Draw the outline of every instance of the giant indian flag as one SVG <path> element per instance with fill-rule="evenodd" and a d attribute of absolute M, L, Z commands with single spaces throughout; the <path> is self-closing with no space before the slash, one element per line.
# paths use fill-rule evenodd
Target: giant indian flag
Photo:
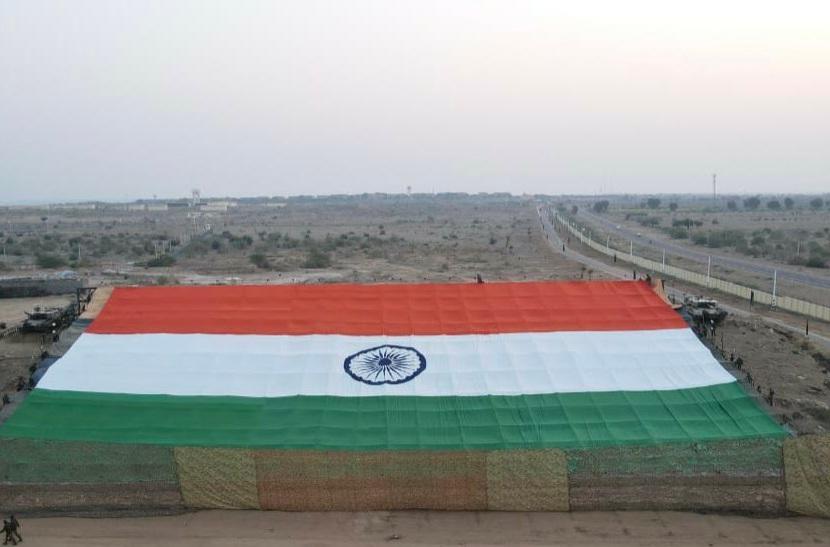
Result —
<path fill-rule="evenodd" d="M 645 282 L 539 282 L 519 283 L 116 288 L 102 312 L 66 354 L 52 368 L 0 432 L 5 437 L 180 445 L 363 450 L 388 449 L 480 449 L 600 446 L 774 436 L 784 434 L 710 354 L 681 319 Z"/>

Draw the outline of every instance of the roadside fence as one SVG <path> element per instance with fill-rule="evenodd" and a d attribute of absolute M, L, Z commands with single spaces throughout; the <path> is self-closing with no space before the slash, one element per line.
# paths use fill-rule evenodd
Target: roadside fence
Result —
<path fill-rule="evenodd" d="M 830 322 L 830 307 L 791 297 L 776 294 L 775 290 L 771 293 L 745 286 L 709 275 L 687 270 L 666 264 L 665 260 L 659 262 L 636 255 L 632 245 L 629 253 L 615 249 L 591 238 L 590 233 L 586 235 L 575 223 L 552 211 L 551 213 L 554 223 L 568 232 L 590 248 L 609 257 L 616 256 L 617 260 L 621 260 L 647 270 L 707 288 L 716 290 L 758 303 Z"/>

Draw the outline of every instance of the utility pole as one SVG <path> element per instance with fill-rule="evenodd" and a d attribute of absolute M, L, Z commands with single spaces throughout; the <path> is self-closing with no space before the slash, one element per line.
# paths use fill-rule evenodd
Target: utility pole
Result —
<path fill-rule="evenodd" d="M 777 303 L 777 299 L 776 295 L 777 289 L 777 270 L 774 270 L 773 286 L 772 293 L 772 301 L 771 303 L 772 307 L 775 307 Z"/>
<path fill-rule="evenodd" d="M 717 175 L 713 173 L 712 177 L 713 197 L 713 206 L 716 202 L 716 179 Z"/>
<path fill-rule="evenodd" d="M 706 286 L 709 287 L 710 285 L 711 262 L 711 255 L 708 256 L 707 275 Z"/>

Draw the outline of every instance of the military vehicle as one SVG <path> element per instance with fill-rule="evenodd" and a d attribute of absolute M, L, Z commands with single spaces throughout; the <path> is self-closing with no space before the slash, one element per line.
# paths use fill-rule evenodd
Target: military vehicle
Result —
<path fill-rule="evenodd" d="M 700 297 L 687 296 L 684 300 L 684 309 L 695 322 L 704 322 L 707 324 L 719 324 L 729 314 L 718 306 L 717 300 Z"/>
<path fill-rule="evenodd" d="M 57 307 L 42 309 L 36 306 L 32 312 L 25 312 L 27 316 L 20 328 L 20 331 L 26 333 L 50 333 L 59 331 L 67 325 L 71 320 L 71 314 L 69 309 Z"/>

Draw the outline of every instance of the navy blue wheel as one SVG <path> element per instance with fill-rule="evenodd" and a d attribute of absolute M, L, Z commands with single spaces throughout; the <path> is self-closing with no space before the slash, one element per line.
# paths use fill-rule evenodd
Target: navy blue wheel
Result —
<path fill-rule="evenodd" d="M 426 367 L 426 359 L 421 353 L 411 347 L 392 345 L 384 345 L 364 350 L 347 357 L 344 362 L 344 369 L 353 379 L 370 385 L 399 384 L 410 381 L 422 372 Z"/>

